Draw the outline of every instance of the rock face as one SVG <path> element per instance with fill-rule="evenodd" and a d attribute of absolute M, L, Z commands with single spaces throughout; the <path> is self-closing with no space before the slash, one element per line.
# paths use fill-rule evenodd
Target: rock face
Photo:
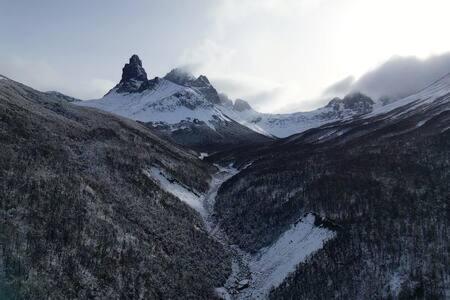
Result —
<path fill-rule="evenodd" d="M 129 61 L 123 68 L 123 70 L 121 82 L 125 82 L 130 80 L 145 81 L 147 80 L 147 75 L 143 67 L 142 66 L 142 62 L 138 56 L 136 55 L 132 55 Z"/>
<path fill-rule="evenodd" d="M 122 72 L 122 77 L 120 83 L 113 89 L 116 89 L 117 93 L 132 93 L 141 91 L 146 89 L 150 86 L 152 86 L 152 82 L 148 80 L 146 72 L 142 66 L 142 62 L 137 55 L 132 55 L 127 64 L 123 67 Z"/>

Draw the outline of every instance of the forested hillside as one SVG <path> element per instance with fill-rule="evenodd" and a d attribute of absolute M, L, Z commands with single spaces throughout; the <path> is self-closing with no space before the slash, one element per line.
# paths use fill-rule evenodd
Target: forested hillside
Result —
<path fill-rule="evenodd" d="M 209 237 L 198 214 L 178 199 L 164 191 L 144 174 L 143 170 L 154 166 L 164 170 L 178 181 L 199 192 L 205 191 L 208 187 L 210 167 L 193 156 L 161 140 L 147 128 L 131 120 L 120 118 L 98 110 L 74 106 L 63 100 L 59 100 L 8 79 L 1 79 L 0 85 L 0 299 L 138 299 L 212 298 L 213 287 L 222 285 L 230 271 L 229 261 L 220 244 Z"/>
<path fill-rule="evenodd" d="M 449 284 L 450 268 L 450 161 L 450 94 L 438 97 L 419 98 L 385 114 L 327 125 L 257 149 L 244 149 L 213 158 L 226 162 L 237 160 L 239 164 L 253 163 L 222 186 L 217 199 L 216 208 L 226 231 L 235 242 L 245 249 L 253 251 L 270 244 L 304 212 L 313 212 L 328 218 L 337 226 L 338 237 L 330 241 L 306 262 L 300 265 L 295 273 L 270 295 L 274 299 L 372 299 L 394 297 L 427 299 L 444 297 Z"/>

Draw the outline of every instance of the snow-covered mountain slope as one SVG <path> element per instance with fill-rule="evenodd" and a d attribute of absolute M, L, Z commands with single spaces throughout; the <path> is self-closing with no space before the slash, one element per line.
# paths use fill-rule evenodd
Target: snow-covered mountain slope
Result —
<path fill-rule="evenodd" d="M 282 138 L 303 132 L 309 129 L 319 127 L 323 125 L 339 121 L 350 121 L 351 119 L 361 117 L 367 118 L 397 110 L 398 108 L 406 105 L 410 105 L 409 111 L 415 107 L 425 105 L 430 103 L 437 98 L 450 93 L 450 74 L 447 75 L 433 83 L 416 93 L 394 102 L 386 103 L 379 101 L 374 101 L 365 95 L 358 93 L 349 95 L 341 99 L 337 98 L 333 99 L 324 107 L 308 112 L 300 112 L 288 114 L 275 114 L 261 113 L 254 110 L 245 102 L 246 106 L 242 109 L 236 109 L 236 107 L 231 105 L 226 105 L 222 110 L 226 115 L 240 123 L 258 132 Z M 243 107 L 242 102 L 239 107 Z"/>
<path fill-rule="evenodd" d="M 223 150 L 224 146 L 247 144 L 268 141 L 263 135 L 270 138 L 283 138 L 331 123 L 339 121 L 346 121 L 362 116 L 371 116 L 392 110 L 413 100 L 410 96 L 391 103 L 373 100 L 369 97 L 360 93 L 355 93 L 348 95 L 342 99 L 334 98 L 325 106 L 312 111 L 286 114 L 279 114 L 261 113 L 253 109 L 246 101 L 238 99 L 233 102 L 220 96 L 214 87 L 205 76 L 195 77 L 190 73 L 180 69 L 174 69 L 163 78 L 156 78 L 149 80 L 139 57 L 133 55 L 123 69 L 122 80 L 101 99 L 81 102 L 77 105 L 91 106 L 146 123 L 157 130 L 160 134 L 181 144 L 186 145 L 198 150 L 209 151 Z M 439 86 L 437 82 L 432 90 L 428 88 L 421 92 L 421 97 L 427 97 L 427 92 L 436 95 L 444 90 L 442 81 Z"/>
<path fill-rule="evenodd" d="M 220 104 L 220 99 L 217 92 L 205 76 L 194 77 L 190 74 L 177 69 L 173 70 L 163 78 L 156 78 L 149 80 L 139 57 L 133 55 L 123 69 L 122 80 L 101 99 L 80 102 L 76 103 L 77 105 L 94 107 L 139 121 L 144 122 L 160 134 L 180 144 L 199 150 L 208 152 L 244 144 L 265 142 L 271 139 L 242 125 L 225 115 Z"/>
<path fill-rule="evenodd" d="M 335 98 L 330 101 L 326 106 L 312 111 L 286 114 L 280 114 L 260 113 L 251 108 L 249 104 L 242 100 L 236 100 L 235 105 L 224 105 L 222 110 L 226 115 L 240 123 L 256 131 L 264 134 L 281 138 L 305 131 L 335 121 L 348 119 L 352 117 L 368 113 L 372 111 L 376 104 L 372 99 L 360 93 L 356 93 L 347 96 L 343 99 Z"/>
<path fill-rule="evenodd" d="M 195 119 L 204 123 L 214 130 L 214 120 L 232 121 L 225 116 L 211 103 L 206 100 L 202 95 L 193 89 L 179 85 L 165 79 L 159 78 L 154 80 L 154 84 L 152 89 L 147 89 L 139 93 L 119 93 L 117 87 L 112 90 L 101 99 L 82 102 L 78 105 L 95 107 L 142 122 L 151 122 L 155 124 L 162 124 L 175 125 L 185 120 L 187 121 Z"/>
<path fill-rule="evenodd" d="M 284 140 L 282 144 L 307 141 L 315 144 L 331 142 L 343 143 L 360 138 L 366 137 L 371 140 L 376 136 L 382 138 L 390 138 L 413 132 L 420 129 L 422 135 L 431 135 L 448 130 L 450 127 L 448 116 L 450 109 L 450 74 L 447 75 L 438 80 L 416 93 L 384 106 L 375 106 L 372 112 L 361 116 L 357 118 L 327 124 L 321 127 L 304 133 L 291 136 Z"/>

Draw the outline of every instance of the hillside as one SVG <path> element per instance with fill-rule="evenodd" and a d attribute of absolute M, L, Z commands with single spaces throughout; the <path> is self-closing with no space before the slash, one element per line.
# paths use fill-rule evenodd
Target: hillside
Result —
<path fill-rule="evenodd" d="M 337 228 L 337 237 L 326 243 L 323 249 L 298 266 L 298 270 L 271 294 L 272 299 L 324 299 L 335 298 L 358 299 L 399 297 L 404 299 L 419 298 L 444 298 L 449 285 L 450 266 L 449 212 L 448 208 L 450 191 L 450 76 L 446 76 L 419 92 L 371 114 L 322 126 L 258 148 L 237 150 L 209 158 L 249 166 L 222 186 L 218 193 L 216 207 L 221 223 L 231 240 L 247 251 L 253 252 L 272 243 L 304 213 L 313 212 L 330 220 Z"/>
<path fill-rule="evenodd" d="M 160 139 L 149 129 L 133 121 L 94 109 L 75 106 L 64 100 L 59 100 L 1 76 L 0 85 L 0 216 L 0 299 L 78 299 L 97 298 L 101 299 L 162 298 L 178 299 L 214 297 L 213 288 L 223 285 L 230 271 L 229 259 L 220 244 L 208 236 L 199 214 L 188 205 L 163 189 L 156 178 L 147 174 L 155 166 L 192 191 L 203 192 L 208 189 L 210 174 L 215 169 L 190 154 Z"/>

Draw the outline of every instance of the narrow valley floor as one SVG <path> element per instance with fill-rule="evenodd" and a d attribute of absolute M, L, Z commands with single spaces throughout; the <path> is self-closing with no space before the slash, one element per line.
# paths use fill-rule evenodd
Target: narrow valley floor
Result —
<path fill-rule="evenodd" d="M 290 273 L 294 272 L 298 264 L 305 260 L 313 253 L 321 248 L 325 242 L 335 236 L 335 232 L 323 227 L 315 225 L 315 215 L 307 213 L 281 235 L 269 246 L 261 249 L 255 254 L 249 254 L 241 249 L 229 239 L 226 233 L 221 227 L 214 210 L 217 193 L 222 184 L 240 172 L 231 166 L 225 167 L 216 165 L 218 171 L 213 175 L 208 192 L 202 195 L 198 195 L 166 177 L 167 175 L 161 170 L 152 170 L 147 174 L 161 185 L 167 192 L 171 193 L 197 210 L 202 217 L 207 231 L 213 238 L 223 245 L 224 249 L 232 255 L 232 272 L 224 286 L 215 289 L 218 296 L 224 299 L 267 299 L 272 288 L 278 287 Z"/>

